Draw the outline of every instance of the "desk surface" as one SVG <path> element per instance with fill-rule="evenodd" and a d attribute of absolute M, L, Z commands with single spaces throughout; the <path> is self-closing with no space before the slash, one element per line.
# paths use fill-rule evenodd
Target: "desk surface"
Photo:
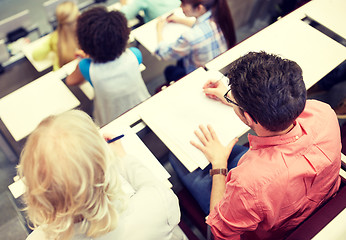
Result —
<path fill-rule="evenodd" d="M 34 60 L 32 56 L 33 51 L 38 47 L 41 46 L 46 40 L 47 42 L 50 37 L 50 34 L 47 35 L 36 40 L 32 42 L 23 48 L 22 50 L 26 58 L 28 59 L 38 72 L 41 72 L 49 68 L 53 65 L 54 57 L 55 57 L 53 52 L 50 52 L 47 57 L 43 60 L 39 61 Z"/>
<path fill-rule="evenodd" d="M 234 47 L 205 65 L 207 69 L 220 70 L 224 68 L 239 57 L 244 55 L 250 51 L 265 51 L 269 53 L 273 53 L 297 62 L 303 70 L 303 77 L 307 88 L 309 88 L 345 60 L 346 56 L 346 48 L 337 42 L 312 27 L 298 18 L 295 18 L 291 17 L 281 19 L 249 38 Z"/>
<path fill-rule="evenodd" d="M 138 111 L 143 120 L 162 141 L 178 158 L 190 172 L 199 167 L 204 169 L 209 163 L 201 151 L 190 144 L 190 139 L 196 142 L 200 142 L 194 133 L 200 124 L 206 125 L 211 124 L 220 140 L 224 145 L 228 144 L 232 139 L 241 135 L 249 129 L 236 115 L 231 107 L 206 97 L 202 90 L 204 83 L 210 78 L 215 77 L 220 80 L 220 74 L 217 76 L 206 72 L 202 67 L 183 78 L 166 89 L 155 95 L 140 105 Z"/>
<path fill-rule="evenodd" d="M 6 68 L 4 73 L 0 75 L 0 96 L 3 100 L 6 96 L 32 82 L 50 72 L 46 70 L 40 73 L 36 71 L 30 62 L 25 58 L 7 67 Z M 25 138 L 19 141 L 16 141 L 11 134 L 2 120 L 0 120 L 0 131 L 3 136 L 6 140 L 8 145 L 12 148 L 13 151 L 18 157 L 22 149 L 26 140 Z M 88 98 L 81 90 L 78 86 L 68 86 L 68 88 L 78 99 L 81 104 L 80 104 L 79 108 L 91 115 L 92 109 L 92 102 Z M 58 74 L 59 72 L 54 73 L 59 75 L 59 79 L 63 79 L 66 75 L 62 74 Z"/>
<path fill-rule="evenodd" d="M 154 53 L 158 45 L 157 36 L 157 32 L 156 28 L 159 17 L 133 30 L 131 34 L 134 38 L 146 48 L 150 53 Z M 182 33 L 190 29 L 188 26 L 180 24 L 174 23 L 166 23 L 163 30 L 163 41 L 170 43 L 176 41 L 180 37 Z M 173 12 L 179 16 L 185 16 L 183 13 L 181 8 L 177 8 L 171 12 L 162 15 L 162 17 L 166 17 Z"/>
<path fill-rule="evenodd" d="M 75 108 L 80 104 L 79 100 L 75 97 L 63 82 L 52 72 L 51 72 L 4 97 L 0 101 L 0 117 L 15 140 L 15 141 L 19 141 L 32 132 L 41 121 L 41 120 L 50 115 L 60 113 Z"/>
<path fill-rule="evenodd" d="M 309 2 L 305 8 L 305 14 L 309 17 L 316 21 L 342 37 L 346 40 L 346 25 L 345 27 L 346 19 L 346 0 L 314 0 Z"/>

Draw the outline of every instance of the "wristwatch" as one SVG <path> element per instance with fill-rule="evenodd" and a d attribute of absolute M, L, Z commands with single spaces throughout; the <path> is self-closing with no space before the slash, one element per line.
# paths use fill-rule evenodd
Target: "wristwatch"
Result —
<path fill-rule="evenodd" d="M 216 169 L 210 169 L 210 173 L 209 171 L 210 176 L 216 175 L 217 174 L 221 174 L 225 176 L 227 176 L 228 170 L 225 168 L 220 168 Z"/>

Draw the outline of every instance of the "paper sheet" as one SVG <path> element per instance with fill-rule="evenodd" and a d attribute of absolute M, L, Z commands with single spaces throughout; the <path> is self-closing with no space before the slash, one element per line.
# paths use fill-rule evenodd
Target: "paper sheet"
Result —
<path fill-rule="evenodd" d="M 198 143 L 200 142 L 193 132 L 198 129 L 200 124 L 205 125 L 210 124 L 214 129 L 221 142 L 225 145 L 229 143 L 232 139 L 244 133 L 249 129 L 235 114 L 231 107 L 206 97 L 202 90 L 204 83 L 211 77 L 204 69 L 200 68 L 174 84 L 162 92 L 162 94 L 157 94 L 146 102 L 140 112 L 141 117 L 144 121 L 158 136 L 182 162 L 188 170 L 192 171 L 198 167 L 204 169 L 209 163 L 201 151 L 190 144 L 190 139 Z M 221 79 L 218 75 L 215 79 Z"/>
<path fill-rule="evenodd" d="M 119 135 L 124 134 L 124 136 L 121 140 L 124 148 L 126 152 L 134 156 L 145 166 L 160 180 L 169 187 L 172 187 L 171 183 L 167 180 L 170 178 L 170 175 L 157 159 L 150 151 L 146 146 L 136 134 L 129 126 L 123 126 L 119 125 L 115 126 L 111 124 L 106 126 L 101 129 L 101 133 L 111 133 L 115 135 L 115 136 Z"/>
<path fill-rule="evenodd" d="M 157 30 L 156 26 L 157 26 L 158 19 L 157 18 L 140 27 L 133 30 L 131 34 L 133 35 L 135 39 L 141 43 L 149 52 L 154 53 L 158 46 L 157 35 Z M 181 36 L 180 35 L 191 28 L 183 24 L 171 23 L 166 23 L 163 29 L 163 41 L 168 42 L 166 43 L 171 43 L 177 40 Z M 174 13 L 179 16 L 185 16 L 180 8 L 174 10 Z M 171 13 L 167 13 L 161 17 L 165 17 Z"/>

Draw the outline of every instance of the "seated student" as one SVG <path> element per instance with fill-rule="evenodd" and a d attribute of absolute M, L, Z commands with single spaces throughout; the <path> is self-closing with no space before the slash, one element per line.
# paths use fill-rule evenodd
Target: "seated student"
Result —
<path fill-rule="evenodd" d="M 27 240 L 44 239 L 66 240 L 71 239 L 97 239 L 102 240 L 121 239 L 134 240 L 141 239 L 145 240 L 160 239 L 186 239 L 184 234 L 177 225 L 180 219 L 180 213 L 178 200 L 173 191 L 153 176 L 151 172 L 122 148 L 121 140 L 108 144 L 105 140 L 112 139 L 112 135 L 101 136 L 97 127 L 86 113 L 79 110 L 73 110 L 44 119 L 29 137 L 23 150 L 18 168 L 18 173 L 23 179 L 26 189 L 24 196 L 28 216 L 35 230 L 28 236 Z"/>
<path fill-rule="evenodd" d="M 77 35 L 79 43 L 82 49 L 91 58 L 82 59 L 72 74 L 66 78 L 66 84 L 71 85 L 75 85 L 87 80 L 93 85 L 95 91 L 94 108 L 93 115 L 97 124 L 101 126 L 106 124 L 113 120 L 120 115 L 148 98 L 150 95 L 142 78 L 139 68 L 139 63 L 141 63 L 141 54 L 139 50 L 135 48 L 130 50 L 126 48 L 129 37 L 130 30 L 127 26 L 127 21 L 122 13 L 113 11 L 109 12 L 104 7 L 96 7 L 82 13 L 77 22 Z M 138 60 L 135 56 L 138 55 Z"/>
<path fill-rule="evenodd" d="M 169 11 L 179 7 L 180 1 L 178 0 L 133 0 L 128 3 L 127 4 L 127 0 L 121 0 L 122 7 L 121 10 L 125 15 L 127 19 L 134 19 L 139 12 L 139 11 L 143 10 L 144 12 L 144 22 L 148 22 L 156 18 Z"/>
<path fill-rule="evenodd" d="M 163 19 L 158 22 L 157 29 L 158 39 L 159 45 L 155 53 L 164 60 L 173 59 L 179 59 L 177 66 L 168 66 L 164 72 L 167 82 L 176 81 L 199 67 L 203 67 L 206 63 L 235 45 L 236 40 L 232 17 L 226 0 L 181 0 L 181 7 L 184 13 L 188 17 L 195 17 L 196 21 L 190 21 L 190 19 L 177 17 L 176 15 L 169 16 L 166 20 Z M 191 27 L 191 30 L 184 32 L 177 41 L 169 45 L 163 41 L 162 34 L 164 25 L 164 21 L 180 23 Z"/>
<path fill-rule="evenodd" d="M 77 5 L 73 2 L 66 1 L 62 3 L 57 6 L 56 11 L 56 17 L 58 25 L 57 28 L 44 43 L 33 51 L 32 56 L 34 60 L 38 61 L 43 60 L 47 57 L 50 52 L 54 52 L 55 53 L 53 65 L 53 71 L 57 70 L 64 65 L 69 62 L 75 59 L 76 53 L 79 47 L 76 35 L 76 22 L 79 15 L 80 14 Z"/>
<path fill-rule="evenodd" d="M 231 159 L 234 167 L 228 172 L 228 158 L 237 139 L 232 140 L 227 146 L 221 145 L 216 134 L 211 126 L 202 126 L 195 132 L 201 143 L 191 142 L 196 147 L 202 151 L 211 164 L 210 176 L 200 169 L 188 174 L 176 158 L 170 158 L 174 168 L 188 189 L 194 188 L 195 192 L 203 191 L 209 193 L 209 198 L 192 193 L 198 202 L 210 201 L 210 212 L 207 220 L 215 239 L 281 239 L 310 215 L 313 211 L 336 193 L 340 185 L 341 149 L 340 130 L 336 115 L 329 105 L 315 100 L 306 100 L 306 91 L 301 69 L 295 62 L 262 52 L 250 52 L 232 63 L 229 68 L 229 89 L 220 81 L 211 80 L 206 83 L 203 90 L 207 95 L 233 107 L 237 116 L 258 135 L 248 135 L 250 149 L 238 159 Z M 190 180 L 204 178 L 202 182 Z"/>

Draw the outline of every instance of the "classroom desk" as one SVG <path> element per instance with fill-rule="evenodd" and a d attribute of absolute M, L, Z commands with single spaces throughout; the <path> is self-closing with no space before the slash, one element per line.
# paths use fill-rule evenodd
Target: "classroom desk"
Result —
<path fill-rule="evenodd" d="M 181 7 L 174 10 L 162 15 L 162 16 L 152 20 L 137 28 L 132 31 L 131 35 L 142 45 L 152 54 L 154 54 L 157 47 L 158 47 L 157 34 L 156 26 L 159 18 L 165 18 L 172 13 L 173 13 L 179 16 L 186 17 L 183 13 Z M 180 37 L 182 33 L 190 29 L 188 26 L 182 24 L 172 23 L 166 23 L 166 24 L 163 30 L 163 41 L 168 42 L 173 42 Z"/>
<path fill-rule="evenodd" d="M 306 9 L 305 12 L 306 15 L 317 22 L 326 27 L 346 40 L 346 0 L 313 0 L 307 4 L 304 8 Z"/>
<path fill-rule="evenodd" d="M 27 59 L 28 59 L 38 72 L 41 72 L 51 67 L 52 67 L 54 58 L 55 57 L 53 52 L 50 52 L 44 60 L 38 61 L 34 60 L 32 56 L 33 51 L 40 46 L 45 42 L 51 37 L 51 33 L 47 35 L 42 37 L 32 42 L 24 47 L 23 47 L 22 51 Z"/>
<path fill-rule="evenodd" d="M 346 48 L 340 44 L 304 22 L 299 17 L 304 17 L 301 10 L 298 12 L 283 18 L 257 33 L 234 47 L 213 60 L 206 64 L 207 69 L 227 71 L 225 68 L 232 62 L 241 56 L 251 51 L 265 51 L 269 53 L 273 53 L 297 62 L 303 70 L 303 76 L 307 89 L 313 85 L 346 59 Z"/>
<path fill-rule="evenodd" d="M 203 170 L 209 163 L 201 151 L 190 144 L 190 139 L 198 143 L 199 141 L 194 133 L 200 124 L 206 125 L 211 124 L 222 143 L 226 145 L 234 138 L 244 134 L 249 129 L 236 115 L 231 107 L 206 97 L 202 90 L 204 83 L 211 78 L 219 79 L 224 76 L 219 73 L 208 73 L 202 67 L 189 74 L 168 88 L 153 96 L 139 106 L 138 112 L 143 120 L 149 127 L 185 166 L 191 172 L 199 167 Z"/>
<path fill-rule="evenodd" d="M 19 89 L 24 88 L 28 85 L 40 79 L 48 78 L 53 75 L 54 77 L 59 79 L 59 81 L 63 80 L 66 74 L 63 69 L 55 72 L 50 72 L 47 70 L 44 71 L 45 74 L 39 73 L 34 69 L 27 59 L 22 59 L 17 63 L 12 66 L 10 66 L 6 69 L 4 74 L 0 76 L 1 80 L 0 82 L 0 86 L 3 86 L 0 92 L 1 102 L 14 92 Z M 21 139 L 17 141 L 15 139 L 5 124 L 1 119 L 0 122 L 0 131 L 9 146 L 18 158 L 24 145 L 26 138 Z M 67 88 L 78 100 L 81 104 L 77 107 L 91 115 L 92 109 L 92 102 L 81 90 L 78 86 L 67 86 Z M 28 114 L 32 114 L 36 112 L 34 106 L 29 106 Z M 33 99 L 23 99 L 23 105 L 31 101 Z M 11 106 L 11 111 L 15 111 L 15 106 Z M 17 103 L 16 107 L 21 107 Z"/>

